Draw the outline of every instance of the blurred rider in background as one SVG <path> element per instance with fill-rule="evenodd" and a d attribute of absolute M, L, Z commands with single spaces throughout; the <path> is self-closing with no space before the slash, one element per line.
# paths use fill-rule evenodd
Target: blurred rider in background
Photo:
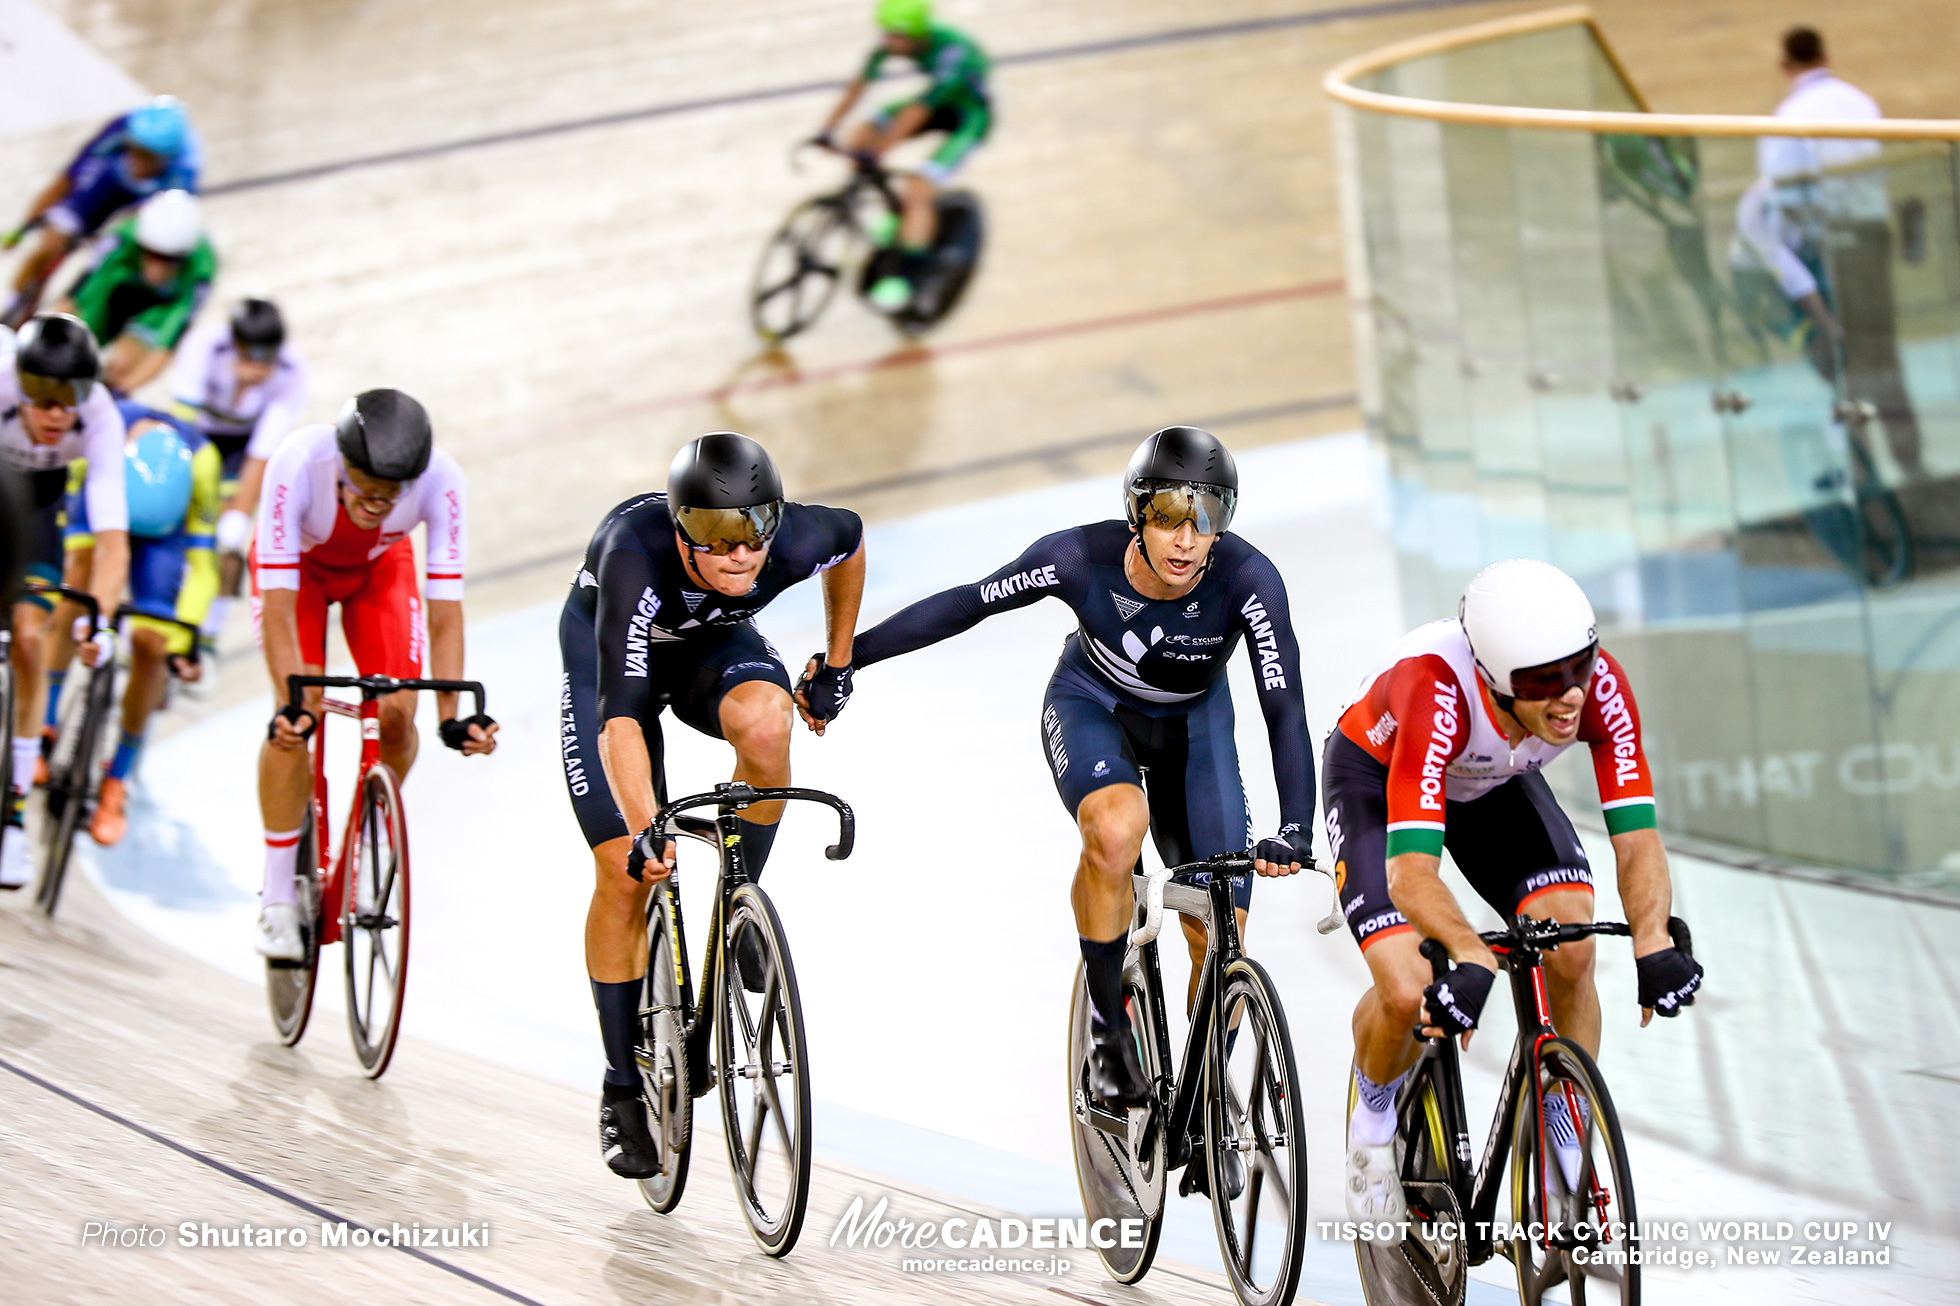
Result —
<path fill-rule="evenodd" d="M 891 103 L 853 130 L 845 146 L 851 153 L 878 156 L 903 141 L 927 132 L 943 132 L 946 138 L 920 170 L 905 179 L 902 192 L 903 213 L 896 233 L 903 258 L 899 271 L 881 279 L 867 292 L 874 306 L 892 313 L 909 305 L 937 235 L 936 198 L 940 190 L 990 132 L 992 111 L 987 85 L 990 61 L 972 37 L 933 21 L 931 0 L 879 0 L 875 13 L 882 39 L 833 109 L 815 141 L 832 146 L 835 132 L 891 56 L 909 59 L 931 80 L 922 94 Z"/>
<path fill-rule="evenodd" d="M 181 344 L 171 380 L 173 414 L 193 424 L 216 448 L 221 461 L 224 505 L 215 533 L 221 585 L 204 621 L 205 646 L 213 648 L 233 600 L 239 595 L 266 464 L 282 438 L 296 425 L 306 400 L 309 375 L 305 361 L 289 343 L 282 314 L 273 300 L 246 296 L 234 307 L 227 325 L 199 328 Z"/>
<path fill-rule="evenodd" d="M 164 190 L 199 191 L 202 147 L 180 102 L 168 95 L 157 97 L 106 124 L 32 202 L 21 225 L 0 235 L 0 250 L 15 248 L 37 225 L 43 231 L 39 242 L 25 259 L 15 275 L 12 300 L 0 318 L 9 327 L 18 327 L 34 312 L 48 278 L 75 246 L 101 228 L 114 214 Z"/>
<path fill-rule="evenodd" d="M 103 381 L 119 397 L 129 395 L 162 373 L 205 298 L 216 273 L 216 255 L 204 235 L 197 200 L 184 190 L 167 190 L 146 199 L 134 218 L 118 227 L 114 243 L 60 307 L 85 321 L 106 350 Z"/>

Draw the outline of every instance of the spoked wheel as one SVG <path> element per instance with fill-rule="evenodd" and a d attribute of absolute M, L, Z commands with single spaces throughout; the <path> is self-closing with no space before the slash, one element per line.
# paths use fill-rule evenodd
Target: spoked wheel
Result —
<path fill-rule="evenodd" d="M 763 340 L 774 343 L 788 339 L 814 323 L 828 305 L 846 275 L 861 237 L 853 215 L 839 196 L 825 196 L 807 200 L 794 209 L 769 242 L 758 265 L 751 290 L 751 317 L 754 330 Z"/>
<path fill-rule="evenodd" d="M 683 1027 L 688 1014 L 683 1007 L 671 911 L 672 891 L 669 884 L 656 885 L 648 909 L 648 957 L 642 1000 L 642 1035 L 636 1054 L 648 1109 L 650 1130 L 662 1167 L 657 1175 L 637 1181 L 645 1199 L 656 1212 L 669 1213 L 680 1203 L 688 1174 L 692 1110 Z"/>
<path fill-rule="evenodd" d="M 113 666 L 90 670 L 87 687 L 78 706 L 71 703 L 66 710 L 50 766 L 50 776 L 46 791 L 46 817 L 42 874 L 36 902 L 50 916 L 56 910 L 72 856 L 76 834 L 93 805 L 92 800 L 100 779 L 96 762 L 101 738 L 113 708 L 114 680 Z"/>
<path fill-rule="evenodd" d="M 1067 1059 L 1075 1166 L 1085 1212 L 1090 1222 L 1112 1218 L 1118 1231 L 1137 1227 L 1122 1221 L 1142 1222 L 1142 1240 L 1113 1238 L 1116 1246 L 1096 1249 L 1108 1273 L 1120 1283 L 1134 1283 L 1150 1269 L 1158 1245 L 1167 1180 L 1168 1150 L 1160 1105 L 1113 1110 L 1099 1104 L 1090 1090 L 1091 1008 L 1083 965 L 1078 965 L 1071 1008 Z M 1126 1001 L 1134 1031 L 1151 1031 L 1155 1024 L 1141 967 L 1134 958 L 1125 973 Z M 1139 1060 L 1147 1079 L 1156 1086 L 1164 1075 L 1153 1037 L 1138 1039 Z"/>
<path fill-rule="evenodd" d="M 716 1027 L 720 1095 L 727 1143 L 738 1199 L 756 1242 L 768 1255 L 783 1256 L 795 1245 L 807 1209 L 811 1164 L 811 1103 L 806 1039 L 799 994 L 785 934 L 772 904 L 757 886 L 747 883 L 734 891 L 725 933 L 725 972 Z"/>
<path fill-rule="evenodd" d="M 1616 1113 L 1597 1068 L 1585 1050 L 1566 1038 L 1552 1038 L 1541 1048 L 1538 1078 L 1544 1121 L 1525 1102 L 1518 1111 L 1510 1181 L 1514 1225 L 1527 1234 L 1513 1241 L 1511 1250 L 1524 1306 L 1537 1306 L 1551 1287 L 1564 1282 L 1573 1306 L 1592 1301 L 1634 1306 L 1641 1299 L 1635 1207 L 1630 1166 Z M 1556 1223 L 1557 1237 L 1541 1236 Z"/>
<path fill-rule="evenodd" d="M 1215 1223 L 1222 1255 L 1237 1298 L 1247 1306 L 1288 1306 L 1297 1291 L 1307 1235 L 1307 1143 L 1295 1061 L 1284 1013 L 1269 977 L 1255 961 L 1240 957 L 1226 968 L 1222 1008 L 1227 1029 L 1237 1028 L 1229 1054 L 1215 1046 L 1209 1059 L 1206 1122 L 1206 1157 Z"/>
<path fill-rule="evenodd" d="M 299 930 L 304 951 L 300 961 L 267 960 L 266 987 L 269 1007 L 281 1042 L 288 1046 L 298 1044 L 308 1025 L 317 977 L 320 946 L 320 887 L 318 846 L 313 804 L 309 801 L 302 831 L 296 847 L 295 890 Z"/>
<path fill-rule="evenodd" d="M 1357 1239 L 1354 1245 L 1366 1300 L 1373 1306 L 1461 1306 L 1467 1290 L 1468 1258 L 1461 1234 L 1463 1227 L 1459 1200 L 1449 1181 L 1449 1139 L 1432 1080 L 1424 1072 L 1398 1113 L 1398 1144 L 1410 1232 L 1399 1244 L 1383 1245 Z M 1353 1108 L 1353 1082 L 1350 1076 L 1350 1116 Z"/>
<path fill-rule="evenodd" d="M 397 779 L 385 764 L 370 769 L 357 800 L 362 805 L 352 847 L 348 849 L 340 919 L 345 958 L 348 1020 L 355 1052 L 369 1078 L 378 1078 L 388 1066 L 399 1032 L 409 953 L 410 916 L 409 865 L 406 824 Z"/>

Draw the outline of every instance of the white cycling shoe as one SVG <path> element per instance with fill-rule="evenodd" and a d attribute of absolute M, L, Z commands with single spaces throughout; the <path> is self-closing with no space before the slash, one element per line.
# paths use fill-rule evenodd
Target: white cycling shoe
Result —
<path fill-rule="evenodd" d="M 0 889 L 17 890 L 25 887 L 32 879 L 32 861 L 26 833 L 22 827 L 9 824 L 0 833 Z"/>
<path fill-rule="evenodd" d="M 303 961 L 305 956 L 304 944 L 300 933 L 297 908 L 294 904 L 276 903 L 263 906 L 259 918 L 255 950 L 268 960 Z"/>
<path fill-rule="evenodd" d="M 1346 1208 L 1350 1220 L 1365 1226 L 1372 1225 L 1378 1234 L 1384 1231 L 1381 1226 L 1400 1226 L 1407 1218 L 1407 1209 L 1399 1173 L 1398 1147 L 1395 1142 L 1373 1145 L 1349 1141 L 1345 1171 Z M 1402 1240 L 1398 1229 L 1389 1236 L 1367 1239 L 1380 1245 L 1394 1245 Z"/>

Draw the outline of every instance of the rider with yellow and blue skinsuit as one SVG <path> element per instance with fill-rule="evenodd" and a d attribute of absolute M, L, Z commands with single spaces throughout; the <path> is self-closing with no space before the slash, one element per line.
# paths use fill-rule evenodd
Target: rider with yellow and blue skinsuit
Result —
<path fill-rule="evenodd" d="M 853 153 L 879 155 L 906 139 L 931 131 L 946 135 L 927 163 L 903 182 L 898 240 L 902 260 L 897 270 L 868 289 L 872 304 L 891 313 L 907 307 L 927 266 L 937 231 L 936 195 L 990 132 L 993 114 L 987 82 L 991 62 L 972 37 L 933 20 L 931 0 L 879 0 L 875 14 L 882 40 L 838 102 L 816 138 L 825 145 L 891 56 L 909 59 L 931 80 L 922 94 L 890 104 L 854 130 L 846 147 Z"/>
<path fill-rule="evenodd" d="M 130 619 L 131 667 L 123 701 L 122 732 L 103 782 L 89 833 L 104 847 L 117 843 L 125 834 L 127 782 L 143 741 L 150 714 L 163 703 L 169 674 L 194 681 L 200 671 L 189 659 L 194 639 L 184 627 L 146 619 L 142 614 L 200 623 L 219 587 L 213 540 L 221 505 L 221 460 L 218 449 L 189 423 L 132 401 L 118 404 L 127 427 L 125 475 L 130 535 L 129 605 L 137 614 Z M 67 584 L 82 585 L 91 565 L 93 547 L 84 495 L 85 463 L 79 461 L 72 466 L 65 535 Z M 62 672 L 50 672 L 49 723 L 55 721 Z"/>

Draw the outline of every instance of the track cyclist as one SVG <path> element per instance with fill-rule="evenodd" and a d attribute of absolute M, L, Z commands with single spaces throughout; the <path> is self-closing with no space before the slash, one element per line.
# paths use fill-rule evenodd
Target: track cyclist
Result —
<path fill-rule="evenodd" d="M 68 484 L 68 463 L 81 456 L 89 460 L 82 491 L 95 531 L 95 556 L 90 588 L 105 614 L 114 611 L 127 579 L 130 553 L 124 478 L 124 420 L 105 388 L 99 384 L 101 361 L 95 340 L 83 322 L 66 315 L 44 314 L 32 318 L 17 335 L 12 367 L 0 370 L 0 462 L 28 481 L 31 512 L 28 576 L 51 584 L 60 580 L 64 559 L 60 515 Z M 10 655 L 16 695 L 12 737 L 13 794 L 4 796 L 4 831 L 0 831 L 0 889 L 19 889 L 31 878 L 29 853 L 21 829 L 23 808 L 40 756 L 39 730 L 50 605 L 40 598 L 23 598 L 13 604 Z M 80 651 L 85 664 L 95 666 L 114 656 L 114 632 L 105 626 Z M 63 605 L 54 621 L 78 617 L 72 605 Z"/>
<path fill-rule="evenodd" d="M 106 350 L 103 380 L 118 397 L 131 394 L 164 371 L 178 343 L 201 306 L 216 274 L 216 256 L 203 232 L 197 200 L 182 189 L 160 192 L 144 202 L 135 217 L 117 229 L 115 243 L 60 306 L 85 321 Z"/>
<path fill-rule="evenodd" d="M 34 312 L 48 277 L 71 251 L 118 212 L 164 190 L 198 191 L 201 166 L 201 146 L 180 102 L 168 95 L 157 97 L 106 124 L 33 201 L 22 224 L 0 236 L 0 250 L 14 248 L 38 225 L 43 235 L 16 273 L 13 297 L 0 322 L 16 327 Z"/>
<path fill-rule="evenodd" d="M 733 778 L 761 788 L 788 785 L 792 703 L 788 671 L 752 618 L 789 586 L 822 575 L 830 667 L 808 694 L 818 721 L 833 718 L 848 700 L 853 632 L 864 581 L 863 530 L 856 513 L 786 501 L 779 473 L 762 445 L 744 435 L 717 431 L 684 445 L 672 463 L 665 493 L 640 494 L 611 509 L 595 532 L 561 614 L 561 749 L 571 803 L 594 859 L 596 879 L 584 936 L 587 962 L 607 1062 L 600 1113 L 601 1153 L 612 1172 L 637 1180 L 658 1172 L 635 1055 L 647 952 L 645 912 L 651 885 L 672 872 L 674 845 L 650 850 L 632 836 L 647 830 L 664 795 L 662 708 L 704 735 L 727 740 L 736 750 Z M 754 805 L 739 823 L 749 874 L 759 878 L 773 844 L 782 803 Z"/>
<path fill-rule="evenodd" d="M 303 426 L 282 442 L 268 465 L 253 554 L 253 599 L 275 700 L 285 705 L 288 676 L 323 674 L 329 605 L 341 605 L 342 628 L 360 675 L 423 678 L 425 659 L 432 679 L 464 678 L 463 577 L 467 543 L 464 475 L 453 458 L 433 446 L 430 420 L 421 403 L 396 389 L 374 389 L 350 398 L 335 422 Z M 295 860 L 311 784 L 307 739 L 318 724 L 321 690 L 313 689 L 298 714 L 282 705 L 271 721 L 260 756 L 259 792 L 265 831 L 266 871 L 256 947 L 267 958 L 298 961 L 303 955 L 295 897 Z M 400 691 L 381 700 L 378 735 L 382 758 L 404 779 L 418 753 L 414 691 Z M 490 754 L 496 748 L 496 723 L 480 715 L 457 721 L 457 694 L 437 694 L 440 741 L 465 755 Z M 411 531 L 425 525 L 426 612 L 417 588 Z"/>
<path fill-rule="evenodd" d="M 897 272 L 878 281 L 867 292 L 873 305 L 889 313 L 903 310 L 909 303 L 926 268 L 937 232 L 936 196 L 991 131 L 992 109 L 987 84 L 990 62 L 973 38 L 933 20 L 931 0 L 879 0 L 874 14 L 882 39 L 836 104 L 816 139 L 826 145 L 891 56 L 909 59 L 931 80 L 919 96 L 891 103 L 852 131 L 845 148 L 854 153 L 878 156 L 903 141 L 929 131 L 946 136 L 926 164 L 906 180 L 902 195 L 903 213 L 896 233 L 903 259 Z"/>
<path fill-rule="evenodd" d="M 221 572 L 221 591 L 210 607 L 203 634 L 214 645 L 233 600 L 239 593 L 267 462 L 285 435 L 294 428 L 305 405 L 309 381 L 308 365 L 288 341 L 284 319 L 276 303 L 263 297 L 245 297 L 234 306 L 226 325 L 201 328 L 183 340 L 171 378 L 172 412 L 196 426 L 217 449 L 221 459 L 224 506 L 215 532 Z"/>
<path fill-rule="evenodd" d="M 1326 819 L 1344 913 L 1374 979 L 1354 1013 L 1356 1106 L 1350 1119 L 1345 1188 L 1350 1218 L 1377 1226 L 1401 1224 L 1406 1212 L 1393 1141 L 1395 1091 L 1419 1050 L 1411 1031 L 1420 1024 L 1435 1035 L 1465 1035 L 1476 1026 L 1499 965 L 1438 874 L 1445 847 L 1470 884 L 1507 921 L 1520 913 L 1574 924 L 1593 920 L 1593 881 L 1586 853 L 1539 770 L 1576 742 L 1588 744 L 1617 864 L 1618 889 L 1633 936 L 1643 1026 L 1655 1012 L 1669 1018 L 1694 1001 L 1703 967 L 1673 946 L 1668 932 L 1671 886 L 1633 694 L 1623 667 L 1599 646 L 1593 609 L 1576 581 L 1548 564 L 1521 558 L 1488 566 L 1465 587 L 1457 618 L 1430 622 L 1399 640 L 1330 736 L 1325 751 Z M 1597 1055 L 1601 1023 L 1590 938 L 1545 953 L 1549 1004 L 1557 1030 Z M 1547 1110 L 1555 1147 L 1576 1171 L 1580 1146 L 1564 1111 Z M 1425 937 L 1442 941 L 1455 965 L 1438 983 L 1418 948 Z"/>
<path fill-rule="evenodd" d="M 121 737 L 107 767 L 89 829 L 97 844 L 113 847 L 127 831 L 127 787 L 153 712 L 163 705 L 171 674 L 192 682 L 200 675 L 190 634 L 177 624 L 144 620 L 145 616 L 174 618 L 194 625 L 202 619 L 218 586 L 212 541 L 220 503 L 219 453 L 195 429 L 163 413 L 126 400 L 119 407 L 128 431 L 124 452 L 129 536 L 129 606 L 136 612 L 129 624 L 130 673 L 123 692 Z M 71 464 L 65 528 L 66 585 L 85 589 L 92 570 L 94 546 L 85 487 L 86 467 Z M 59 648 L 48 672 L 48 727 L 56 722 L 66 656 Z"/>
<path fill-rule="evenodd" d="M 1271 742 L 1282 827 L 1255 845 L 1256 873 L 1287 876 L 1308 864 L 1315 795 L 1313 759 L 1287 596 L 1275 565 L 1242 538 L 1227 533 L 1239 494 L 1233 457 L 1215 436 L 1197 428 L 1173 425 L 1148 437 L 1131 459 L 1123 484 L 1127 522 L 1109 520 L 1044 536 L 1002 570 L 911 605 L 857 637 L 857 669 L 955 636 L 987 617 L 1054 595 L 1075 610 L 1081 625 L 1065 646 L 1046 693 L 1040 726 L 1053 779 L 1083 839 L 1071 897 L 1094 1015 L 1094 1091 L 1110 1105 L 1138 1105 L 1149 1097 L 1122 995 L 1122 970 L 1134 909 L 1133 876 L 1147 828 L 1166 866 L 1247 848 L 1254 839 L 1236 751 L 1227 662 L 1242 637 L 1259 685 L 1258 700 Z M 1204 953 L 1204 931 L 1186 922 L 1195 985 Z M 1252 886 L 1246 880 L 1235 895 L 1242 931 Z"/>

